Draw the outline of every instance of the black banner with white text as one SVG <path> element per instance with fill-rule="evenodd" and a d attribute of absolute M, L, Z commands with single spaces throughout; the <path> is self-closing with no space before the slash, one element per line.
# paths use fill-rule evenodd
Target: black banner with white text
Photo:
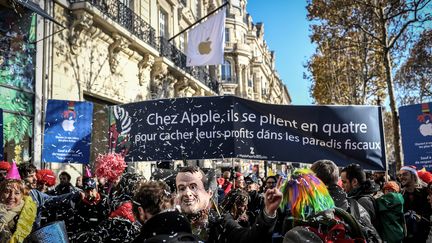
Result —
<path fill-rule="evenodd" d="M 246 159 L 311 163 L 319 159 L 330 159 L 341 167 L 353 163 L 360 163 L 365 169 L 380 170 L 385 169 L 385 157 L 381 108 L 376 106 L 305 106 L 264 104 L 231 96 L 217 96 L 215 97 L 203 97 L 168 99 L 139 102 L 111 107 L 110 147 L 112 152 L 122 152 L 126 157 L 126 161 L 142 161 L 198 159 L 242 158 Z"/>

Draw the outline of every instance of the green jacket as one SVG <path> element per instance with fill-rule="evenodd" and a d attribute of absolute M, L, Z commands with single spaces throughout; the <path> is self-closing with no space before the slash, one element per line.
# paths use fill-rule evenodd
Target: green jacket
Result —
<path fill-rule="evenodd" d="M 396 243 L 402 242 L 406 232 L 405 223 L 404 213 L 403 209 L 404 201 L 402 194 L 398 193 L 388 193 L 377 199 L 376 198 L 377 214 L 377 218 L 381 227 L 378 231 L 381 233 L 381 236 L 385 242 L 392 243 Z"/>

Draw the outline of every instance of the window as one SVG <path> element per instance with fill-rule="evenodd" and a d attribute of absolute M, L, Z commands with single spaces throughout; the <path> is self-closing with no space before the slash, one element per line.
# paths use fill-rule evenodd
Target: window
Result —
<path fill-rule="evenodd" d="M 229 82 L 233 81 L 232 80 L 231 64 L 230 62 L 225 60 L 224 64 L 222 65 L 221 66 L 221 77 L 222 81 Z"/>
<path fill-rule="evenodd" d="M 225 42 L 230 42 L 230 32 L 228 28 L 225 28 Z"/>
<path fill-rule="evenodd" d="M 163 37 L 168 38 L 168 33 L 167 18 L 168 18 L 166 13 L 162 10 L 160 10 L 159 13 L 159 36 Z"/>
<path fill-rule="evenodd" d="M 201 1 L 197 0 L 195 6 L 195 16 L 197 19 L 200 18 L 200 12 L 199 11 L 200 9 L 199 4 L 200 6 L 200 2 Z"/>
<path fill-rule="evenodd" d="M 2 61 L 0 65 L 0 107 L 3 111 L 3 125 L 0 129 L 3 129 L 4 147 L 4 158 L 0 160 L 12 161 L 12 158 L 18 162 L 29 161 L 33 156 L 32 152 L 35 92 L 35 66 L 36 48 L 35 44 L 29 44 L 35 41 L 36 33 L 36 15 L 26 10 L 19 15 L 12 10 L 0 6 L 0 47 L 0 52 Z"/>
<path fill-rule="evenodd" d="M 248 87 L 253 88 L 253 80 L 252 79 L 248 79 Z"/>

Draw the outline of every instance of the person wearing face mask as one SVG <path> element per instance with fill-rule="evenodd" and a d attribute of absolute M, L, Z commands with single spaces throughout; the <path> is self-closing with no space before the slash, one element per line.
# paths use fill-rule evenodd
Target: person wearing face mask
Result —
<path fill-rule="evenodd" d="M 276 212 L 282 199 L 282 195 L 278 186 L 265 192 L 264 199 L 264 206 L 252 227 L 243 227 L 234 219 L 230 213 L 225 213 L 219 217 L 217 206 L 212 198 L 216 188 L 216 181 L 214 177 L 214 173 L 211 169 L 206 175 L 199 167 L 193 166 L 181 168 L 176 177 L 177 201 L 179 203 L 181 211 L 191 222 L 192 230 L 193 234 L 206 242 L 269 242 L 271 241 L 272 234 L 276 221 L 277 216 Z"/>

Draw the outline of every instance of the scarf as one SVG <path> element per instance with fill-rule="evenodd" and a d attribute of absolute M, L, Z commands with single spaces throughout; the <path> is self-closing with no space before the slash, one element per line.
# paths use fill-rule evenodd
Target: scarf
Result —
<path fill-rule="evenodd" d="M 85 196 L 81 196 L 82 201 L 86 204 L 88 205 L 92 205 L 92 206 L 96 205 L 100 202 L 101 198 L 99 193 L 97 193 L 95 198 L 92 200 L 91 201 L 86 198 Z"/>
<path fill-rule="evenodd" d="M 33 226 L 33 224 L 36 218 L 37 214 L 37 206 L 36 204 L 30 196 L 25 196 L 24 199 L 24 205 L 21 212 L 17 223 L 17 227 L 10 241 L 10 243 L 14 243 L 23 242 L 26 237 L 31 233 Z"/>
<path fill-rule="evenodd" d="M 19 217 L 17 222 L 15 231 L 9 241 L 9 243 L 19 243 L 23 242 L 26 237 L 32 232 L 33 224 L 36 218 L 37 212 L 37 206 L 30 196 L 24 196 L 23 200 L 21 204 L 19 204 L 23 206 L 18 206 L 11 210 L 17 213 L 14 217 L 19 214 Z M 20 212 L 17 211 L 20 207 Z"/>
<path fill-rule="evenodd" d="M 22 199 L 20 203 L 20 204 L 13 208 L 7 208 L 5 204 L 0 204 L 0 229 L 1 229 L 6 226 L 9 226 L 10 230 L 11 229 L 15 228 L 15 224 L 14 219 L 21 211 L 24 205 L 24 201 Z"/>
<path fill-rule="evenodd" d="M 208 240 L 208 229 L 207 229 L 209 214 L 209 209 L 205 209 L 200 211 L 195 214 L 189 214 L 185 215 L 189 220 L 191 224 L 192 232 L 195 235 L 199 237 L 204 240 Z"/>

